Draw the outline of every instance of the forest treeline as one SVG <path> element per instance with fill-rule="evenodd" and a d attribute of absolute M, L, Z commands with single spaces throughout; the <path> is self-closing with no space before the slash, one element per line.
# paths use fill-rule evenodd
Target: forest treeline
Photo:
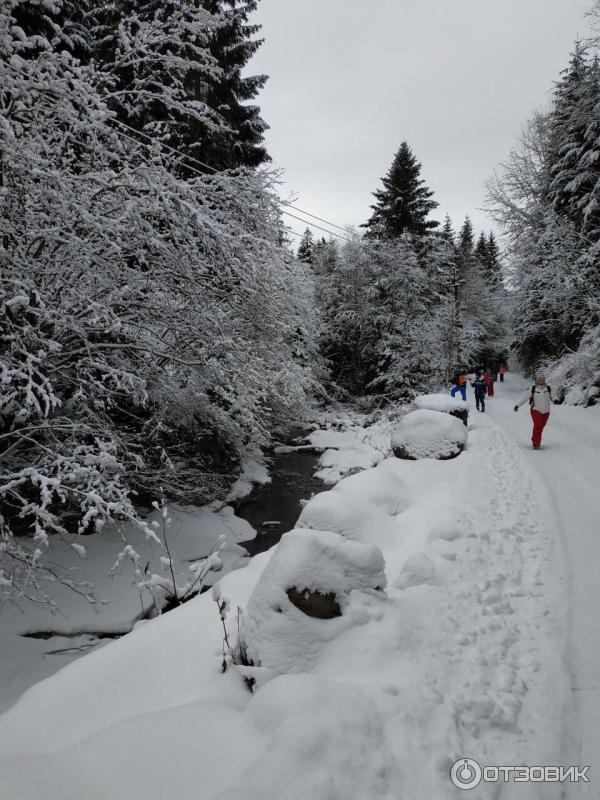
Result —
<path fill-rule="evenodd" d="M 52 534 L 91 533 L 113 519 L 140 520 L 139 507 L 158 499 L 199 504 L 223 495 L 249 452 L 267 443 L 273 426 L 301 412 L 317 389 L 316 317 L 310 271 L 282 244 L 284 232 L 272 175 L 256 167 L 268 160 L 263 135 L 266 127 L 253 100 L 266 77 L 242 77 L 242 70 L 259 44 L 256 27 L 247 21 L 255 2 L 180 2 L 117 0 L 113 3 L 6 0 L 0 7 L 0 147 L 2 186 L 0 192 L 0 580 L 8 589 L 30 576 Z"/>
<path fill-rule="evenodd" d="M 512 314 L 513 350 L 520 362 L 529 373 L 539 367 L 547 370 L 558 398 L 580 403 L 590 403 L 600 396 L 600 63 L 597 56 L 600 39 L 600 2 L 596 1 L 589 15 L 593 33 L 588 39 L 577 42 L 568 65 L 554 85 L 550 107 L 534 114 L 524 127 L 519 143 L 488 185 L 489 207 L 505 234 L 507 262 L 514 306 Z"/>
<path fill-rule="evenodd" d="M 143 510 L 156 500 L 200 504 L 223 497 L 246 459 L 270 441 L 273 431 L 302 414 L 316 397 L 361 401 L 365 407 L 409 400 L 417 393 L 442 387 L 456 366 L 469 366 L 507 348 L 513 330 L 516 350 L 528 368 L 541 357 L 558 357 L 587 347 L 598 322 L 591 301 L 598 220 L 591 178 L 579 179 L 579 169 L 596 174 L 593 148 L 574 159 L 564 142 L 589 142 L 595 128 L 572 127 L 586 108 L 590 125 L 598 67 L 590 51 L 582 46 L 556 91 L 556 109 L 533 122 L 514 168 L 539 145 L 545 154 L 551 140 L 554 166 L 536 160 L 526 191 L 508 169 L 491 186 L 498 221 L 509 231 L 507 263 L 492 232 L 475 232 L 468 216 L 456 231 L 450 219 L 436 220 L 437 203 L 408 142 L 401 143 L 363 227 L 331 240 L 315 239 L 307 229 L 295 254 L 263 137 L 267 128 L 256 100 L 267 76 L 250 74 L 249 63 L 260 44 L 260 28 L 251 21 L 258 0 L 4 0 L 0 14 L 0 587 L 28 592 L 51 536 L 92 532 L 117 518 L 143 524 Z M 551 315 L 537 302 L 535 274 L 544 271 L 545 302 L 552 303 L 552 332 L 540 331 Z M 577 264 L 577 279 L 567 281 L 566 264 Z M 576 306 L 557 301 L 568 290 Z"/>
<path fill-rule="evenodd" d="M 408 144 L 403 141 L 375 197 L 371 218 L 364 224 L 365 234 L 348 230 L 348 240 L 342 244 L 315 238 L 307 228 L 298 246 L 298 259 L 310 265 L 314 274 L 319 322 L 319 350 L 328 367 L 331 386 L 352 398 L 365 398 L 369 404 L 409 401 L 416 393 L 439 389 L 445 385 L 457 368 L 474 366 L 505 350 L 507 330 L 507 300 L 499 248 L 493 233 L 476 235 L 468 215 L 458 232 L 453 229 L 452 221 L 446 216 L 443 226 L 429 215 L 439 206 L 421 175 L 422 168 Z"/>

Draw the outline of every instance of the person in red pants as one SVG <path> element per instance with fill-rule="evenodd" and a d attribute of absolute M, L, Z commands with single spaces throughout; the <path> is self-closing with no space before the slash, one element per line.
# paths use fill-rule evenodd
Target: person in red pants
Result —
<path fill-rule="evenodd" d="M 550 415 L 550 407 L 552 402 L 551 391 L 550 387 L 546 385 L 545 375 L 540 374 L 536 376 L 536 381 L 529 391 L 525 393 L 519 401 L 514 407 L 514 411 L 518 412 L 519 408 L 527 402 L 529 402 L 533 423 L 532 444 L 534 449 L 539 449 L 541 445 L 543 431 L 546 425 Z"/>
<path fill-rule="evenodd" d="M 483 379 L 486 384 L 487 394 L 490 398 L 494 396 L 494 380 L 493 375 L 491 369 L 487 369 L 483 374 Z"/>

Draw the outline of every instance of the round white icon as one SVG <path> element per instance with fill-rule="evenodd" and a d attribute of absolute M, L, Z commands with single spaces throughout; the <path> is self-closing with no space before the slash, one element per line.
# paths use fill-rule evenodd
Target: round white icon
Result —
<path fill-rule="evenodd" d="M 453 763 L 450 773 L 450 777 L 453 784 L 460 789 L 467 790 L 475 788 L 480 782 L 482 778 L 482 768 L 476 761 L 470 758 L 462 758 Z"/>

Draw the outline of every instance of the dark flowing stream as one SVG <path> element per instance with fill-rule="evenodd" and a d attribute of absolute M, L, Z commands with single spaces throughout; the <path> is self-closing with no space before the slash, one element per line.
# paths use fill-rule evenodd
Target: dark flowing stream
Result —
<path fill-rule="evenodd" d="M 251 494 L 239 501 L 235 506 L 236 515 L 246 520 L 257 532 L 256 539 L 241 544 L 252 556 L 265 551 L 277 544 L 283 534 L 293 528 L 302 510 L 302 501 L 307 500 L 314 494 L 327 490 L 328 486 L 314 476 L 320 453 L 313 450 L 296 450 L 291 452 L 274 453 L 269 460 L 270 483 L 255 487 Z"/>

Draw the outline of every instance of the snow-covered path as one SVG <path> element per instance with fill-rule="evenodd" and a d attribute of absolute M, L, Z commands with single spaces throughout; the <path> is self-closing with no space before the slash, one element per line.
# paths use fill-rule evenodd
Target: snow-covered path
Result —
<path fill-rule="evenodd" d="M 0 718 L 0 787 L 13 800 L 157 800 L 194 796 L 204 800 L 405 800 L 452 800 L 463 795 L 476 800 L 566 800 L 600 798 L 600 763 L 595 750 L 600 732 L 596 667 L 600 650 L 595 610 L 600 500 L 593 481 L 600 465 L 600 409 L 555 408 L 546 436 L 547 450 L 529 450 L 529 417 L 525 408 L 516 416 L 511 408 L 523 382 L 513 376 L 490 402 L 486 415 L 471 411 L 468 449 L 453 461 L 406 461 L 386 456 L 393 420 L 365 428 L 348 419 L 315 434 L 334 488 L 313 498 L 303 509 L 296 534 L 337 534 L 342 553 L 345 543 L 379 547 L 385 559 L 386 592 L 352 591 L 340 622 L 289 614 L 275 647 L 259 663 L 268 673 L 251 695 L 234 669 L 220 673 L 222 629 L 213 599 L 206 593 L 75 662 L 31 689 Z M 474 758 L 482 765 L 591 765 L 590 784 L 482 783 L 473 791 L 461 792 L 450 783 L 450 766 L 461 758 Z M 247 609 L 277 547 L 219 581 L 232 609 Z M 259 637 L 282 624 L 285 591 L 259 618 Z M 325 576 L 316 589 L 330 592 Z M 289 564 L 295 579 L 309 583 Z"/>
<path fill-rule="evenodd" d="M 600 798 L 600 627 L 598 603 L 600 582 L 600 409 L 554 406 L 544 435 L 543 448 L 538 453 L 530 447 L 531 419 L 526 407 L 515 414 L 513 408 L 517 397 L 529 385 L 511 374 L 505 384 L 498 384 L 497 396 L 488 402 L 489 418 L 500 425 L 521 447 L 532 473 L 539 478 L 542 503 L 559 539 L 559 549 L 562 553 L 569 600 L 567 612 L 568 642 L 568 666 L 571 682 L 566 712 L 562 763 L 590 765 L 590 784 L 565 784 L 563 797 Z"/>

